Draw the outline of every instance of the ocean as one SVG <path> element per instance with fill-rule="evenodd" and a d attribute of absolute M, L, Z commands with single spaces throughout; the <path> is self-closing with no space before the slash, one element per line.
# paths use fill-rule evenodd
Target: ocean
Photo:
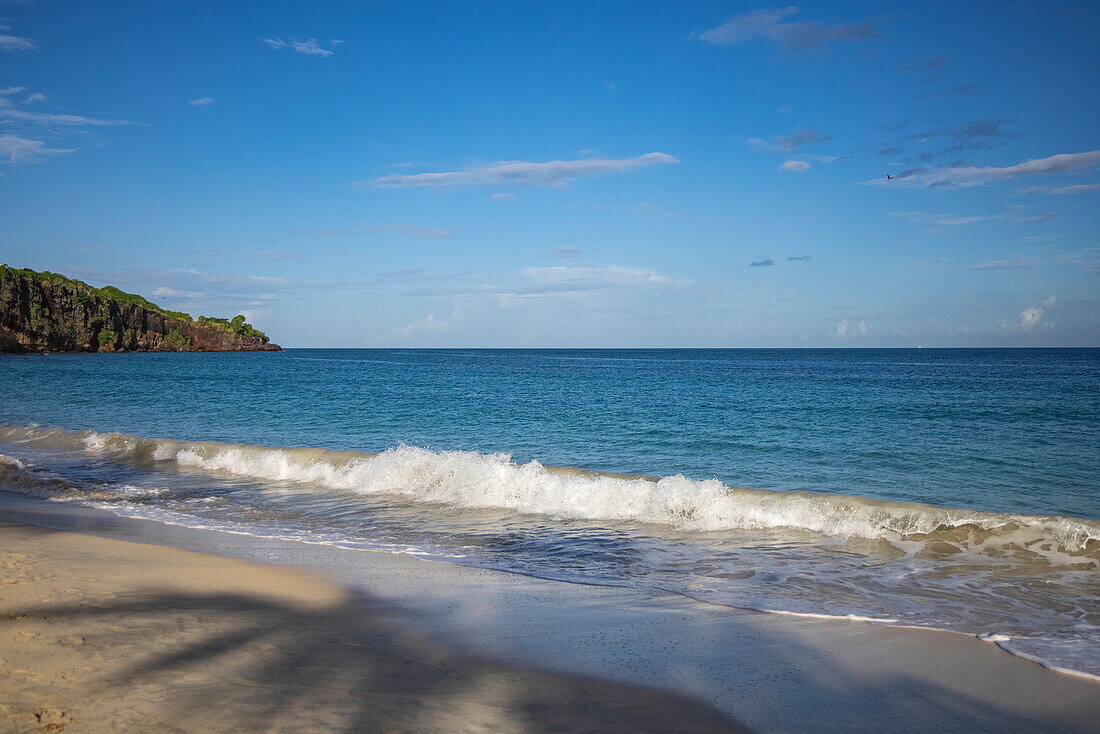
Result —
<path fill-rule="evenodd" d="M 573 582 L 629 586 L 741 608 L 943 629 L 975 635 L 1055 668 L 1100 676 L 1100 349 L 702 350 L 294 350 L 279 353 L 0 355 L 0 489 L 181 525 L 417 556 Z"/>

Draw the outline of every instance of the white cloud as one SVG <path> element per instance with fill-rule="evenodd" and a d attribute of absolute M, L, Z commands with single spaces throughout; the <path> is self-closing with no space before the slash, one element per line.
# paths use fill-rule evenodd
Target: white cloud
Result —
<path fill-rule="evenodd" d="M 333 55 L 333 51 L 323 47 L 317 39 L 300 39 L 294 38 L 287 40 L 280 38 L 261 38 L 261 42 L 276 50 L 289 48 L 301 54 L 325 57 Z M 329 42 L 329 46 L 342 46 L 346 42 L 337 39 Z"/>
<path fill-rule="evenodd" d="M 388 188 L 443 187 L 512 184 L 554 187 L 565 187 L 569 181 L 612 173 L 629 171 L 658 164 L 679 163 L 678 159 L 665 153 L 653 152 L 633 158 L 618 159 L 598 158 L 564 161 L 560 160 L 544 162 L 510 161 L 497 162 L 457 171 L 406 175 L 394 174 L 367 181 L 355 182 L 355 185 Z"/>
<path fill-rule="evenodd" d="M 778 170 L 794 172 L 802 172 L 810 170 L 811 166 L 807 161 L 789 160 L 780 165 Z"/>
<path fill-rule="evenodd" d="M 1049 326 L 1049 323 L 1043 325 L 1042 321 L 1047 312 L 1054 306 L 1056 299 L 1053 295 L 1038 304 L 1026 307 L 1020 313 L 1017 327 L 1022 330 L 1028 331 L 1043 326 Z"/>
<path fill-rule="evenodd" d="M 308 55 L 329 56 L 334 53 L 330 50 L 324 49 L 319 44 L 316 39 L 312 39 L 298 40 L 296 39 L 291 41 L 290 45 L 297 52 Z"/>
<path fill-rule="evenodd" d="M 405 334 L 409 335 L 426 332 L 433 332 L 435 333 L 448 330 L 451 326 L 451 323 L 445 320 L 438 319 L 434 314 L 429 313 L 423 319 L 409 324 L 401 330 Z"/>
<path fill-rule="evenodd" d="M 13 51 L 34 50 L 38 49 L 33 39 L 4 34 L 0 34 L 0 50 L 9 52 Z M 11 27 L 2 21 L 5 19 L 0 18 L 0 30 L 7 30 Z"/>
<path fill-rule="evenodd" d="M 189 104 L 195 106 L 208 106 L 214 104 L 215 99 L 211 97 L 201 97 L 189 101 Z"/>
<path fill-rule="evenodd" d="M 44 141 L 24 138 L 12 135 L 0 135 L 0 155 L 13 164 L 34 162 L 46 156 L 69 154 L 75 149 L 49 148 Z"/>
<path fill-rule="evenodd" d="M 832 333 L 838 337 L 843 338 L 868 335 L 869 329 L 865 321 L 859 321 L 858 324 L 851 324 L 848 319 L 842 319 L 836 326 Z"/>
<path fill-rule="evenodd" d="M 517 195 L 510 193 L 494 193 L 490 195 L 490 199 L 496 201 L 506 201 L 515 199 Z"/>
<path fill-rule="evenodd" d="M 46 95 L 39 93 L 31 93 L 20 100 L 26 89 L 17 85 L 0 89 L 0 128 L 5 133 L 0 144 L 0 157 L 4 157 L 13 164 L 37 161 L 49 156 L 61 155 L 74 152 L 66 136 L 71 128 L 91 127 L 100 128 L 141 124 L 132 121 L 68 114 L 55 114 L 38 111 L 27 106 L 47 101 Z"/>
<path fill-rule="evenodd" d="M 761 9 L 731 18 L 728 22 L 710 30 L 697 33 L 693 36 L 699 40 L 722 45 L 731 45 L 761 39 L 789 49 L 817 49 L 838 41 L 864 41 L 876 36 L 873 26 L 869 24 L 828 26 L 817 21 L 799 22 L 788 21 L 788 17 L 800 13 L 797 7 L 789 6 L 784 8 Z"/>
<path fill-rule="evenodd" d="M 4 34 L 0 34 L 0 51 L 12 52 L 13 51 L 37 50 L 36 42 L 32 39 Z"/>
<path fill-rule="evenodd" d="M 867 185 L 950 189 L 983 185 L 992 181 L 1008 180 L 1023 176 L 1053 174 L 1091 168 L 1100 164 L 1100 149 L 1079 153 L 1059 154 L 1040 159 L 1029 160 L 1015 165 L 1003 167 L 974 167 L 970 166 L 918 168 L 905 171 L 894 176 L 892 180 L 875 179 L 863 182 Z"/>

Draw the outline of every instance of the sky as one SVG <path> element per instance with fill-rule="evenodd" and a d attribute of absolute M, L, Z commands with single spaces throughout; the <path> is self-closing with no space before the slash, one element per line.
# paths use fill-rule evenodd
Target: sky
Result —
<path fill-rule="evenodd" d="M 1100 336 L 1100 4 L 1088 2 L 816 2 L 783 7 L 740 2 L 538 2 L 306 1 L 170 2 L 0 0 L 0 261 L 137 292 L 170 309 L 223 317 L 240 313 L 286 347 L 795 347 L 1098 346 Z"/>

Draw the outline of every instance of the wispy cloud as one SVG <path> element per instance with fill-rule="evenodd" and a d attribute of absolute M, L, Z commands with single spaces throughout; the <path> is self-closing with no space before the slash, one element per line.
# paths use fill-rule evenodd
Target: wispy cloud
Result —
<path fill-rule="evenodd" d="M 582 256 L 582 250 L 579 248 L 570 246 L 552 247 L 548 252 L 549 256 L 557 258 L 574 258 Z"/>
<path fill-rule="evenodd" d="M 808 170 L 812 167 L 808 162 L 797 160 L 788 160 L 779 166 L 779 170 L 791 172 L 803 172 Z"/>
<path fill-rule="evenodd" d="M 40 160 L 45 157 L 72 153 L 75 149 L 51 148 L 42 140 L 35 140 L 12 135 L 0 135 L 0 157 L 6 158 L 10 164 L 32 163 Z"/>
<path fill-rule="evenodd" d="M 1095 247 L 1091 248 L 1086 248 L 1083 252 L 1072 254 L 1055 256 L 1058 263 L 1073 265 L 1081 268 L 1094 275 L 1100 275 L 1100 247 Z"/>
<path fill-rule="evenodd" d="M 971 166 L 914 168 L 900 173 L 890 181 L 878 178 L 862 182 L 867 185 L 890 185 L 906 187 L 950 189 L 983 185 L 990 182 L 1008 180 L 1027 176 L 1055 174 L 1092 168 L 1100 164 L 1100 150 L 1054 155 L 1045 158 L 1029 160 L 1015 165 L 1003 167 L 975 167 Z"/>
<path fill-rule="evenodd" d="M 977 84 L 967 84 L 953 87 L 932 92 L 926 92 L 921 96 L 936 98 L 943 98 L 974 95 L 981 93 L 981 85 Z"/>
<path fill-rule="evenodd" d="M 11 97 L 26 90 L 21 87 L 8 87 L 0 91 L 0 120 L 54 127 L 78 127 L 83 126 L 96 127 L 122 126 L 139 124 L 132 121 L 78 115 L 45 113 L 26 109 L 24 104 L 43 101 L 46 97 L 36 97 L 32 94 L 21 103 Z"/>
<path fill-rule="evenodd" d="M 561 160 L 544 162 L 505 161 L 476 166 L 457 171 L 414 174 L 408 175 L 394 174 L 367 181 L 354 182 L 354 185 L 384 188 L 431 188 L 496 185 L 506 184 L 557 187 L 566 186 L 570 181 L 613 173 L 630 171 L 658 164 L 678 164 L 679 160 L 665 153 L 653 152 L 633 158 L 618 159 L 598 158 L 565 161 Z"/>
<path fill-rule="evenodd" d="M 1026 217 L 1019 218 L 1014 220 L 1012 224 L 1023 224 L 1045 222 L 1057 216 L 1057 212 L 1053 211 L 1050 211 Z"/>
<path fill-rule="evenodd" d="M 1028 270 L 1037 268 L 1042 266 L 1042 261 L 1032 257 L 1018 256 L 1008 260 L 992 260 L 973 265 L 968 268 L 970 270 L 985 271 L 990 270 Z"/>
<path fill-rule="evenodd" d="M 675 279 L 648 268 L 617 265 L 594 265 L 590 266 L 554 266 L 521 268 L 520 274 L 525 282 L 480 289 L 474 293 L 481 295 L 490 295 L 498 302 L 506 306 L 535 300 L 586 295 L 602 292 L 615 292 L 660 289 L 690 285 L 689 279 Z"/>
<path fill-rule="evenodd" d="M 200 97 L 189 101 L 188 104 L 195 106 L 207 106 L 211 105 L 215 103 L 215 99 L 211 97 Z"/>
<path fill-rule="evenodd" d="M 490 199 L 496 201 L 508 201 L 513 200 L 517 197 L 512 193 L 502 193 L 498 192 L 490 195 Z"/>
<path fill-rule="evenodd" d="M 948 61 L 944 57 L 938 56 L 923 59 L 903 62 L 898 66 L 898 70 L 904 73 L 934 74 L 947 65 Z"/>
<path fill-rule="evenodd" d="M 923 160 L 931 160 L 937 157 L 962 151 L 989 150 L 1004 145 L 1004 140 L 1022 137 L 1020 133 L 1004 129 L 1006 126 L 1015 122 L 1015 118 L 971 121 L 925 131 L 910 135 L 908 139 L 921 143 L 942 139 L 948 141 L 948 147 L 936 152 L 925 152 L 919 157 Z"/>
<path fill-rule="evenodd" d="M 784 8 L 758 9 L 742 15 L 735 16 L 725 23 L 712 29 L 695 33 L 694 39 L 721 45 L 732 45 L 757 40 L 763 40 L 788 50 L 821 50 L 834 43 L 865 41 L 876 37 L 875 27 L 870 23 L 829 25 L 818 21 L 797 22 L 789 19 L 800 12 L 797 7 L 789 6 Z"/>
<path fill-rule="evenodd" d="M 980 216 L 964 216 L 949 214 L 937 214 L 922 212 L 904 212 L 891 212 L 892 216 L 904 217 L 917 222 L 933 224 L 943 226 L 953 226 L 969 224 L 1004 218 L 998 215 Z"/>
<path fill-rule="evenodd" d="M 5 134 L 0 137 L 0 157 L 12 165 L 40 161 L 48 157 L 62 155 L 74 152 L 71 141 L 73 128 L 101 128 L 141 124 L 132 121 L 80 115 L 51 113 L 28 108 L 29 105 L 39 105 L 46 101 L 46 95 L 32 92 L 23 98 L 26 88 L 17 86 L 10 86 L 0 89 L 0 123 L 5 127 Z"/>
<path fill-rule="evenodd" d="M 756 150 L 784 153 L 789 153 L 801 148 L 817 143 L 833 140 L 833 136 L 822 136 L 816 129 L 804 128 L 791 135 L 781 135 L 773 137 L 769 140 L 760 138 L 750 138 L 745 141 Z"/>
<path fill-rule="evenodd" d="M 314 38 L 304 39 L 293 38 L 286 40 L 282 38 L 261 38 L 261 42 L 276 50 L 287 48 L 302 54 L 323 57 L 332 56 L 334 52 L 331 48 L 344 45 L 344 40 L 333 40 L 327 43 L 330 48 L 326 48 L 321 44 L 325 43 Z"/>
<path fill-rule="evenodd" d="M 0 51 L 11 52 L 16 51 L 37 50 L 36 42 L 33 39 L 0 33 Z M 0 18 L 0 31 L 6 31 L 11 29 L 8 19 Z"/>
<path fill-rule="evenodd" d="M 1085 193 L 1100 190 L 1100 184 L 1078 184 L 1060 187 L 1032 186 L 1019 189 L 1016 193 L 1021 194 L 1026 194 L 1043 193 L 1057 195 L 1064 195 Z"/>
<path fill-rule="evenodd" d="M 774 260 L 770 257 L 768 257 L 763 259 L 749 263 L 749 267 L 770 267 L 775 265 Z"/>
<path fill-rule="evenodd" d="M 576 283 L 595 282 L 614 284 L 645 285 L 670 283 L 674 280 L 668 276 L 662 275 L 651 269 L 618 265 L 582 266 L 562 266 L 527 267 L 520 270 L 524 276 L 544 282 L 572 282 Z"/>
<path fill-rule="evenodd" d="M 1049 192 L 1057 195 L 1076 194 L 1100 190 L 1100 184 L 1077 184 L 1053 189 Z"/>
<path fill-rule="evenodd" d="M 453 229 L 435 229 L 418 225 L 400 224 L 382 224 L 380 225 L 358 225 L 346 227 L 326 228 L 297 230 L 293 233 L 298 236 L 319 238 L 332 237 L 346 237 L 376 235 L 386 233 L 396 233 L 424 239 L 445 239 L 453 237 L 457 231 Z"/>
<path fill-rule="evenodd" d="M 788 261 L 803 262 L 808 262 L 812 260 L 811 256 L 805 255 L 807 256 L 791 256 L 787 258 Z"/>

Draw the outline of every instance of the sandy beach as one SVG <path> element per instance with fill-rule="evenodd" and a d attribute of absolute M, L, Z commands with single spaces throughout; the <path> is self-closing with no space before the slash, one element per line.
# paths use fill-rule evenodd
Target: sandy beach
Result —
<path fill-rule="evenodd" d="M 0 526 L 3 554 L 2 716 L 4 731 L 661 731 L 890 731 L 1089 732 L 1100 715 L 1100 685 L 1054 672 L 964 635 L 754 613 L 620 588 L 577 585 L 397 556 L 203 531 L 120 518 L 86 508 L 5 495 L 0 516 L 139 539 L 136 543 L 9 522 Z M 314 569 L 278 567 L 148 543 L 152 541 Z"/>
<path fill-rule="evenodd" d="M 43 731 L 286 731 L 446 732 L 465 731 L 659 731 L 728 732 L 747 731 L 703 702 L 650 689 L 534 670 L 464 656 L 399 622 L 400 612 L 352 595 L 309 574 L 241 561 L 6 522 L 0 522 L 3 633 L 0 637 L 0 729 L 6 732 Z"/>

